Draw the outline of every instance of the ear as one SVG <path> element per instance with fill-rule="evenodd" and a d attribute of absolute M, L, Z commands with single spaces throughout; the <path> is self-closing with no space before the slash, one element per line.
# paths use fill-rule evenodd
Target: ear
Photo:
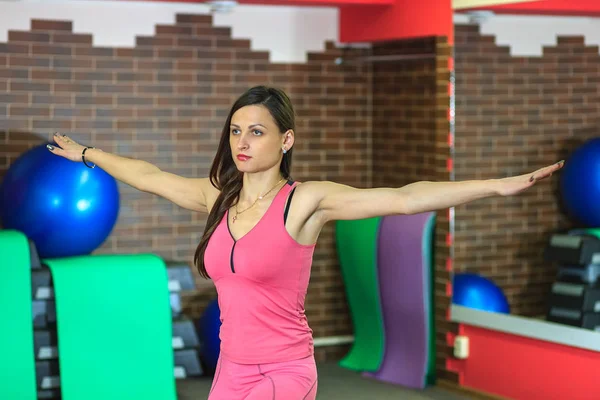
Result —
<path fill-rule="evenodd" d="M 286 149 L 291 149 L 295 141 L 294 131 L 290 129 L 286 131 L 283 135 L 283 141 L 282 146 L 286 146 Z"/>

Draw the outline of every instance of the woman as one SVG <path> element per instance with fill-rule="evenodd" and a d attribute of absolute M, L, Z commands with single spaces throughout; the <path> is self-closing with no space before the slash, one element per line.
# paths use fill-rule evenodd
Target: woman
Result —
<path fill-rule="evenodd" d="M 304 302 L 315 244 L 324 224 L 332 220 L 359 219 L 396 214 L 411 214 L 448 208 L 486 197 L 515 195 L 563 167 L 562 161 L 529 174 L 501 179 L 454 182 L 418 182 L 399 188 L 359 189 L 327 181 L 295 182 L 290 177 L 292 151 L 295 140 L 295 115 L 290 99 L 280 90 L 259 86 L 250 89 L 235 102 L 227 118 L 209 178 L 184 178 L 164 171 L 144 161 L 120 157 L 91 147 L 85 148 L 64 135 L 55 135 L 56 146 L 47 147 L 55 154 L 76 161 L 84 161 L 89 168 L 97 165 L 115 178 L 140 190 L 161 196 L 187 209 L 208 213 L 206 229 L 193 259 L 201 275 L 214 281 L 217 290 L 222 321 L 220 355 L 209 398 L 213 400 L 258 399 L 316 399 L 317 374 L 313 352 L 312 332 L 304 315 Z"/>

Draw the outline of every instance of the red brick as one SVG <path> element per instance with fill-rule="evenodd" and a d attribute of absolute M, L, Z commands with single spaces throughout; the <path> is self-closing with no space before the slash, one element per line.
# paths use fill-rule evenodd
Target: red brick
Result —
<path fill-rule="evenodd" d="M 157 25 L 155 30 L 157 35 L 193 35 L 193 29 L 191 26 L 175 25 Z"/>
<path fill-rule="evenodd" d="M 35 67 L 50 67 L 50 58 L 46 57 L 32 56 L 34 57 L 25 56 L 11 55 L 8 58 L 8 65 L 12 66 Z"/>
<path fill-rule="evenodd" d="M 51 41 L 55 43 L 68 44 L 92 45 L 92 39 L 93 41 L 92 35 L 88 34 L 70 34 L 54 32 L 51 37 Z"/>
<path fill-rule="evenodd" d="M 46 33 L 33 32 L 13 31 L 9 30 L 8 35 L 8 40 L 11 42 L 37 42 L 46 43 L 50 42 L 50 34 Z"/>
<path fill-rule="evenodd" d="M 136 36 L 136 46 L 167 46 L 169 47 L 175 45 L 175 38 L 171 36 L 150 37 Z"/>
<path fill-rule="evenodd" d="M 176 22 L 179 24 L 204 24 L 211 25 L 213 20 L 212 15 L 208 14 L 194 14 L 178 13 L 176 16 Z"/>
<path fill-rule="evenodd" d="M 31 27 L 34 31 L 38 30 L 47 31 L 72 31 L 72 22 L 70 21 L 48 20 L 38 19 L 33 19 L 31 22 Z"/>

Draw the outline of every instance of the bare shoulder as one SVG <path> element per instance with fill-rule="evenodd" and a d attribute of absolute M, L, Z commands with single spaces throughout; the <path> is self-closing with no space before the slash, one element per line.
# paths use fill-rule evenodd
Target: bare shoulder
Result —
<path fill-rule="evenodd" d="M 324 185 L 325 182 L 321 181 L 306 181 L 306 182 L 299 182 L 294 193 L 294 200 L 298 199 L 298 203 L 301 203 L 307 206 L 306 208 L 309 209 L 316 208 L 327 185 Z"/>
<path fill-rule="evenodd" d="M 336 186 L 335 182 L 325 181 L 306 181 L 298 184 L 294 193 L 294 205 L 298 213 L 303 216 L 302 220 L 306 220 L 317 217 L 320 210 L 320 206 L 323 199 L 326 194 L 331 192 Z"/>
<path fill-rule="evenodd" d="M 297 193 L 302 194 L 304 200 L 310 203 L 316 203 L 317 205 L 327 196 L 336 193 L 342 192 L 349 189 L 355 189 L 349 186 L 330 181 L 307 181 L 298 185 Z"/>

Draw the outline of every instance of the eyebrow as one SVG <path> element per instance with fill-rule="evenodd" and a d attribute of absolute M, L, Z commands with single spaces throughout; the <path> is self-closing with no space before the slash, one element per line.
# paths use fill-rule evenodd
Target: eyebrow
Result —
<path fill-rule="evenodd" d="M 259 126 L 265 128 L 263 129 L 267 129 L 267 127 L 261 124 L 252 124 L 251 126 L 250 124 L 248 128 L 253 128 Z M 231 127 L 240 128 L 240 126 L 236 124 L 230 124 Z"/>

